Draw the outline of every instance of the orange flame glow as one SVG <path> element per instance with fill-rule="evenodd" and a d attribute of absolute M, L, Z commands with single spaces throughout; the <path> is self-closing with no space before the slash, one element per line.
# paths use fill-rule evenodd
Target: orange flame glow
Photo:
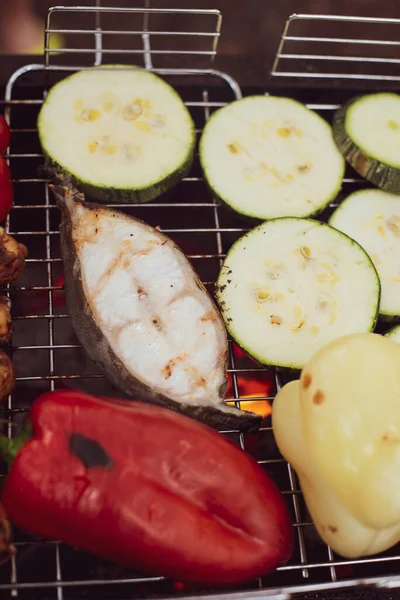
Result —
<path fill-rule="evenodd" d="M 257 373 L 252 372 L 239 374 L 236 377 L 240 404 L 240 408 L 245 411 L 253 412 L 264 418 L 270 415 L 272 408 L 270 402 L 267 398 L 271 395 L 274 385 L 273 379 L 271 374 L 263 372 Z M 228 386 L 226 396 L 228 398 L 234 397 L 234 390 L 232 380 L 232 376 L 228 373 Z M 245 356 L 239 349 L 235 348 L 235 356 L 239 359 L 238 363 L 240 363 L 240 359 Z M 236 405 L 234 401 L 228 400 L 227 404 L 232 406 Z M 240 371 L 240 364 L 236 365 Z M 252 398 L 258 399 L 251 401 Z"/>

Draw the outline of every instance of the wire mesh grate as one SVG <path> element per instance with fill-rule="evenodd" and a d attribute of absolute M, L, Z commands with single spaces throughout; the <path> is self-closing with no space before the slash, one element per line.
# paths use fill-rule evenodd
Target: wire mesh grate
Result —
<path fill-rule="evenodd" d="M 228 75 L 210 68 L 220 34 L 221 16 L 218 11 L 165 10 L 58 7 L 49 11 L 46 27 L 45 64 L 27 65 L 13 74 L 7 86 L 4 108 L 13 132 L 8 157 L 14 178 L 15 206 L 7 222 L 7 231 L 28 246 L 30 252 L 24 275 L 6 290 L 13 303 L 13 357 L 17 370 L 17 386 L 0 411 L 0 418 L 7 420 L 6 431 L 10 437 L 20 425 L 31 403 L 41 392 L 75 386 L 93 393 L 116 395 L 87 357 L 75 338 L 64 301 L 62 263 L 59 245 L 59 214 L 45 180 L 37 174 L 43 159 L 37 137 L 36 118 L 49 85 L 71 72 L 108 62 L 107 49 L 117 50 L 103 41 L 116 30 L 137 50 L 143 66 L 165 77 L 180 93 L 191 113 L 199 136 L 206 121 L 216 109 L 241 96 L 240 86 Z M 265 418 L 258 434 L 244 434 L 231 430 L 222 432 L 256 458 L 278 483 L 288 503 L 296 533 L 296 549 L 290 562 L 272 575 L 231 592 L 235 597 L 251 590 L 252 596 L 286 598 L 288 594 L 349 587 L 362 584 L 400 586 L 400 579 L 393 576 L 398 569 L 400 557 L 396 548 L 378 557 L 356 560 L 342 560 L 318 539 L 307 512 L 295 474 L 280 455 L 274 441 L 269 414 L 274 395 L 285 381 L 281 374 L 257 365 L 247 358 L 230 341 L 228 374 L 230 386 L 227 400 L 243 407 L 250 402 L 263 406 Z M 157 577 L 146 577 L 106 563 L 56 541 L 46 541 L 15 531 L 17 554 L 10 563 L 0 567 L 0 598 L 57 599 L 91 597 L 102 599 L 173 596 L 185 597 L 200 591 Z M 223 258 L 234 241 L 249 229 L 249 225 L 222 207 L 211 197 L 202 178 L 199 163 L 195 160 L 191 173 L 167 196 L 143 205 L 120 204 L 119 208 L 156 226 L 169 235 L 181 246 L 211 293 Z M 329 120 L 340 102 L 329 102 L 317 95 L 308 99 L 308 105 Z M 203 40 L 190 55 L 177 53 L 176 41 L 186 36 Z M 346 194 L 365 183 L 349 170 L 344 179 L 342 192 Z M 63 33 L 71 51 L 66 53 L 49 47 L 54 32 Z M 169 31 L 159 16 L 183 18 L 174 21 L 189 29 Z M 61 22 L 73 13 L 79 13 L 79 30 Z M 164 54 L 151 53 L 154 38 L 163 39 Z M 104 13 L 113 18 L 108 30 L 102 29 Z M 209 29 L 200 24 L 198 18 L 206 19 Z M 189 55 L 191 65 L 181 67 Z M 211 590 L 210 598 L 222 595 Z"/>
<path fill-rule="evenodd" d="M 386 84 L 392 85 L 400 80 L 398 69 L 400 62 L 400 43 L 399 39 L 400 19 L 388 18 L 376 18 L 334 15 L 302 14 L 293 14 L 287 19 L 273 65 L 271 75 L 276 78 L 315 80 L 323 81 L 325 85 L 339 82 L 370 82 L 381 85 Z"/>

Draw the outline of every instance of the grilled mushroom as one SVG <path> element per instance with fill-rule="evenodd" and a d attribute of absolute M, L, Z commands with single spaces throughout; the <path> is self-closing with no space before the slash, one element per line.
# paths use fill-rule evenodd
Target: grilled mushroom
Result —
<path fill-rule="evenodd" d="M 16 241 L 12 236 L 6 234 L 4 228 L 0 227 L 0 285 L 6 285 L 16 280 L 23 272 L 25 265 L 25 260 L 28 254 L 28 251 L 25 245 Z"/>

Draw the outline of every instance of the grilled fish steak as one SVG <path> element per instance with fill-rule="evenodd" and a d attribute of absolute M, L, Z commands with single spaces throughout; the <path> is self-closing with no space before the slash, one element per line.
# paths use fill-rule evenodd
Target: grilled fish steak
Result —
<path fill-rule="evenodd" d="M 75 332 L 85 350 L 107 378 L 126 395 L 177 410 L 216 428 L 231 428 L 246 431 L 256 430 L 260 423 L 260 416 L 225 405 L 223 399 L 227 384 L 226 374 L 228 347 L 226 332 L 220 314 L 187 258 L 171 239 L 146 223 L 113 209 L 86 202 L 85 197 L 71 186 L 56 184 L 51 187 L 62 213 L 60 232 L 65 275 L 66 299 Z"/>

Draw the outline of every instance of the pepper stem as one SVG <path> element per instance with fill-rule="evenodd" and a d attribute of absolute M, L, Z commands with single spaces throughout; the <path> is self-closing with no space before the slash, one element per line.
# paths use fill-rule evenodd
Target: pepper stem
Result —
<path fill-rule="evenodd" d="M 0 455 L 7 463 L 10 468 L 13 461 L 18 453 L 25 444 L 33 435 L 32 425 L 29 419 L 26 419 L 24 423 L 20 434 L 12 438 L 9 438 L 5 436 L 0 436 Z"/>

